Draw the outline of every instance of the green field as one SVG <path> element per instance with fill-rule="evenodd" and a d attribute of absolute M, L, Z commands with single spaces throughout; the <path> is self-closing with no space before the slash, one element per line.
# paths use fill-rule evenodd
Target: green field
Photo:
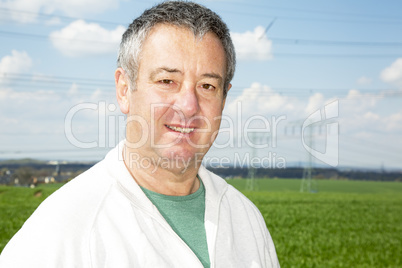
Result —
<path fill-rule="evenodd" d="M 402 267 L 402 183 L 379 182 L 341 181 L 322 180 L 317 182 L 318 193 L 299 193 L 300 180 L 266 179 L 258 181 L 258 191 L 250 192 L 245 191 L 247 180 L 230 180 L 229 182 L 249 197 L 259 208 L 265 219 L 276 246 L 279 259 L 282 267 Z M 60 186 L 56 185 L 39 187 L 35 189 L 0 186 L 0 251 L 32 212 L 49 194 Z"/>
<path fill-rule="evenodd" d="M 263 215 L 275 243 L 279 259 L 282 267 L 402 267 L 402 183 L 321 180 L 317 182 L 318 193 L 300 193 L 300 180 L 273 180 L 258 180 L 259 192 L 245 192 L 246 180 L 234 180 L 229 182 L 243 192 L 257 205 Z"/>
<path fill-rule="evenodd" d="M 56 184 L 52 185 L 38 187 L 34 189 L 28 188 L 5 186 L 0 186 L 0 253 L 6 244 L 16 231 L 21 227 L 24 222 L 44 199 L 61 186 L 60 184 Z"/>

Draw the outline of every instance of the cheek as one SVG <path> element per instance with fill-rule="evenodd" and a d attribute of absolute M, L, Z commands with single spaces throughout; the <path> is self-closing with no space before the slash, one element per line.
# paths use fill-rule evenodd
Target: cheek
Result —
<path fill-rule="evenodd" d="M 218 102 L 220 103 L 210 103 L 209 106 L 205 112 L 206 112 L 207 116 L 215 121 L 220 121 L 220 117 L 222 116 L 222 103 Z"/>
<path fill-rule="evenodd" d="M 174 113 L 170 107 L 165 104 L 153 104 L 151 110 L 150 108 L 151 112 L 150 116 L 155 122 L 160 121 L 167 121 L 173 118 L 174 117 Z"/>
<path fill-rule="evenodd" d="M 221 110 L 217 109 L 216 110 L 212 110 L 207 114 L 205 114 L 205 119 L 208 120 L 211 131 L 211 133 L 213 133 L 217 131 L 219 129 L 221 121 Z"/>

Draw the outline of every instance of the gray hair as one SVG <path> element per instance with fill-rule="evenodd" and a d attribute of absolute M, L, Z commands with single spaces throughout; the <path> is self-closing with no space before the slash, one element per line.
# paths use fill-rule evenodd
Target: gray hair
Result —
<path fill-rule="evenodd" d="M 158 24 L 168 24 L 176 26 L 183 27 L 192 31 L 196 37 L 201 38 L 208 32 L 214 33 L 222 43 L 226 56 L 226 74 L 224 80 L 224 96 L 226 96 L 229 84 L 234 75 L 236 60 L 234 47 L 230 35 L 229 30 L 227 26 L 218 15 L 209 9 L 201 5 L 192 2 L 176 1 L 167 1 L 159 4 L 147 10 L 140 16 L 133 21 L 123 35 L 120 47 L 117 64 L 120 67 L 127 73 L 129 82 L 131 88 L 135 89 L 135 85 L 138 73 L 140 57 L 142 46 L 151 29 Z"/>

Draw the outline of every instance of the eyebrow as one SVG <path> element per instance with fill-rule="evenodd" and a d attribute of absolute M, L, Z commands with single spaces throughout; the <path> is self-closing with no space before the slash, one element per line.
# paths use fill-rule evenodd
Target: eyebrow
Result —
<path fill-rule="evenodd" d="M 171 73 L 183 73 L 179 70 L 174 68 L 165 67 L 162 67 L 158 68 L 152 72 L 151 71 L 150 78 L 153 80 L 155 77 L 157 75 L 164 72 Z"/>
<path fill-rule="evenodd" d="M 155 77 L 157 75 L 164 72 L 171 73 L 177 73 L 182 74 L 182 71 L 178 70 L 180 69 L 165 67 L 162 67 L 158 68 L 152 72 L 151 71 L 150 78 L 153 80 Z M 218 80 L 220 84 L 222 83 L 223 79 L 221 75 L 214 73 L 206 73 L 202 75 L 201 76 L 201 77 L 206 78 L 210 78 Z"/>
<path fill-rule="evenodd" d="M 216 79 L 220 82 L 218 83 L 222 83 L 223 79 L 221 76 L 221 75 L 214 73 L 206 73 L 201 76 L 204 78 L 211 78 Z"/>

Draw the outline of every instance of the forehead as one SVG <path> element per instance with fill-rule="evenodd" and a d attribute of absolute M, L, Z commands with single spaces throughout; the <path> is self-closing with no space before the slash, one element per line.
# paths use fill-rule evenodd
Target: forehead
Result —
<path fill-rule="evenodd" d="M 195 36 L 192 30 L 184 27 L 167 24 L 157 24 L 151 29 L 143 43 L 140 59 L 140 70 L 142 65 L 149 65 L 151 60 L 153 64 L 174 65 L 175 68 L 194 66 L 196 65 L 200 68 L 212 68 L 216 71 L 222 72 L 223 77 L 226 69 L 226 55 L 221 40 L 212 32 L 208 32 L 201 36 Z"/>
<path fill-rule="evenodd" d="M 163 37 L 167 40 L 171 40 L 183 38 L 181 37 L 186 36 L 190 39 L 194 39 L 196 42 L 200 42 L 206 39 L 212 39 L 223 48 L 223 45 L 221 41 L 215 33 L 211 31 L 199 32 L 195 32 L 192 28 L 185 26 L 180 26 L 167 23 L 157 23 L 152 27 L 146 35 L 143 42 L 143 47 L 152 39 L 156 36 L 159 38 Z"/>

